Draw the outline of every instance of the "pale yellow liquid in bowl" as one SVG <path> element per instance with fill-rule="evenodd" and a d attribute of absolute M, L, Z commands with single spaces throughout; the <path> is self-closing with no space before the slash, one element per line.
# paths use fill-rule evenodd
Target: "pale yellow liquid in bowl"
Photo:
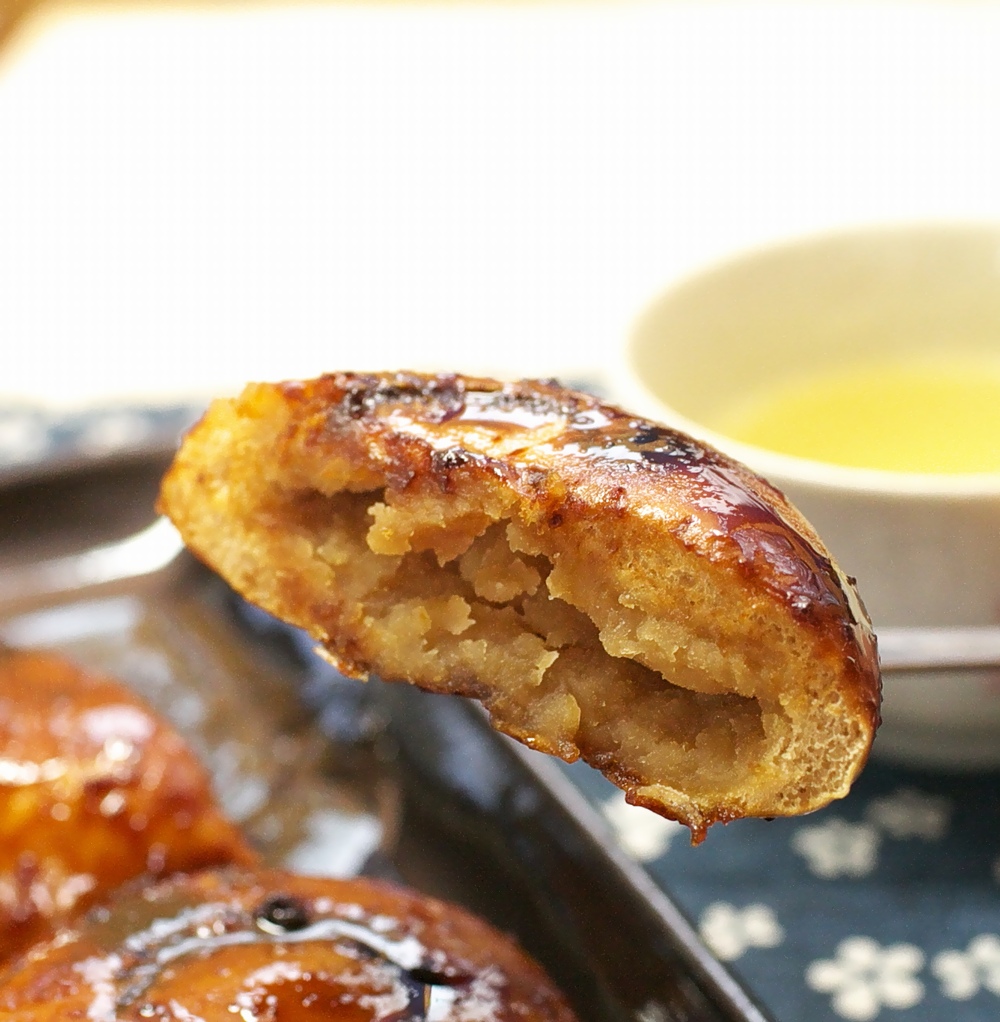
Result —
<path fill-rule="evenodd" d="M 1000 472 L 1000 356 L 996 361 L 960 359 L 920 363 L 879 363 L 788 382 L 749 396 L 718 419 L 718 431 L 742 442 L 790 455 L 846 466 L 915 473 L 948 474 Z"/>

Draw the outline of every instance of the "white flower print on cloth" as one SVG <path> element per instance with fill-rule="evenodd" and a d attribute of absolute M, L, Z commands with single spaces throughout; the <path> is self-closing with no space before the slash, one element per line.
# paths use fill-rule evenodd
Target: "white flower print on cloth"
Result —
<path fill-rule="evenodd" d="M 841 876 L 861 877 L 870 874 L 875 867 L 880 840 L 879 832 L 872 825 L 861 823 L 853 824 L 838 818 L 831 818 L 822 824 L 802 827 L 792 835 L 792 849 L 804 857 L 811 872 L 817 876 L 829 879 Z"/>
<path fill-rule="evenodd" d="M 647 1001 L 644 1005 L 635 1012 L 635 1019 L 639 1022 L 670 1022 L 670 1017 L 665 1007 L 660 1003 L 653 1001 Z"/>
<path fill-rule="evenodd" d="M 945 996 L 955 1000 L 968 1000 L 983 989 L 1000 996 L 1000 938 L 995 934 L 981 934 L 970 941 L 965 952 L 954 950 L 942 951 L 931 962 L 931 971 L 941 983 L 941 990 Z"/>
<path fill-rule="evenodd" d="M 741 910 L 726 902 L 717 902 L 708 906 L 702 915 L 699 926 L 699 932 L 706 945 L 722 961 L 732 961 L 740 957 L 751 947 L 769 948 L 778 946 L 784 938 L 784 931 L 770 908 L 762 904 L 750 904 Z"/>
<path fill-rule="evenodd" d="M 869 937 L 855 936 L 844 940 L 838 945 L 835 959 L 813 961 L 806 971 L 806 983 L 816 992 L 832 994 L 831 1003 L 838 1015 L 853 1022 L 866 1022 L 877 1017 L 883 1007 L 905 1009 L 918 1004 L 924 996 L 924 984 L 915 976 L 924 965 L 924 956 L 920 949 L 911 944 L 899 944 L 883 947 Z"/>
<path fill-rule="evenodd" d="M 623 792 L 617 791 L 601 804 L 603 814 L 614 830 L 619 842 L 626 852 L 641 862 L 652 862 L 666 852 L 675 837 L 688 834 L 687 828 L 675 821 L 667 820 L 645 809 L 627 803 Z"/>
<path fill-rule="evenodd" d="M 911 788 L 902 788 L 893 794 L 872 800 L 865 814 L 866 820 L 894 838 L 901 839 L 916 837 L 928 841 L 940 840 L 947 832 L 952 810 L 951 800 L 943 796 L 928 795 Z"/>

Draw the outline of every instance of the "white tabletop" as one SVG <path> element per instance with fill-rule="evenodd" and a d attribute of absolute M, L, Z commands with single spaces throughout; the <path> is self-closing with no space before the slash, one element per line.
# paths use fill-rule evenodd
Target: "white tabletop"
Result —
<path fill-rule="evenodd" d="M 408 3 L 189 6 L 70 7 L 28 26 L 0 56 L 0 399 L 77 404 L 232 389 L 246 380 L 309 375 L 332 369 L 437 368 L 513 375 L 590 375 L 612 365 L 638 312 L 665 284 L 731 252 L 777 238 L 856 223 L 935 218 L 1000 218 L 1000 6 L 992 3 L 553 2 L 540 4 Z"/>

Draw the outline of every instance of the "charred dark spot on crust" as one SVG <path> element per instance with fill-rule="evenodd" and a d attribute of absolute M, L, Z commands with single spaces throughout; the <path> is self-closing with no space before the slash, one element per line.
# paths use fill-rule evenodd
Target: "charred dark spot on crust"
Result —
<path fill-rule="evenodd" d="M 431 455 L 432 470 L 438 473 L 445 473 L 482 460 L 463 448 L 455 447 L 442 451 L 433 451 Z"/>
<path fill-rule="evenodd" d="M 358 419 L 363 417 L 368 409 L 371 395 L 379 386 L 379 378 L 375 376 L 364 375 L 348 378 L 347 380 L 335 378 L 323 378 L 332 385 L 339 384 L 342 391 L 339 401 L 331 403 L 330 416 L 333 419 L 344 416 L 350 419 Z"/>
<path fill-rule="evenodd" d="M 258 929 L 271 934 L 292 932 L 306 928 L 310 922 L 310 915 L 307 905 L 300 899 L 287 894 L 276 894 L 265 900 L 254 913 L 254 919 Z"/>
<path fill-rule="evenodd" d="M 412 396 L 414 389 L 409 387 L 405 387 L 398 384 L 381 384 L 368 396 L 372 404 L 394 402 L 399 400 L 405 396 Z"/>
<path fill-rule="evenodd" d="M 705 455 L 704 448 L 688 437 L 671 430 L 646 424 L 646 426 L 634 435 L 628 443 L 632 449 L 638 448 L 643 459 L 653 464 L 667 466 L 693 466 L 702 461 Z"/>
<path fill-rule="evenodd" d="M 559 528 L 563 523 L 564 517 L 561 511 L 553 511 L 548 518 L 548 524 L 550 528 Z"/>
<path fill-rule="evenodd" d="M 364 415 L 366 407 L 366 392 L 362 390 L 350 390 L 345 395 L 342 401 L 343 412 L 351 419 L 356 419 L 360 418 Z"/>
<path fill-rule="evenodd" d="M 344 387 L 343 396 L 333 410 L 352 419 L 359 419 L 372 412 L 380 405 L 425 397 L 429 388 L 420 378 L 403 374 L 397 374 L 387 379 L 376 376 L 359 376 L 350 378 Z"/>
<path fill-rule="evenodd" d="M 638 429 L 632 437 L 632 443 L 641 446 L 657 442 L 661 438 L 662 431 L 648 423 L 640 424 Z"/>
<path fill-rule="evenodd" d="M 508 480 L 512 474 L 511 469 L 500 460 L 460 447 L 455 447 L 442 451 L 431 451 L 429 457 L 429 468 L 431 476 L 443 492 L 451 492 L 458 481 L 456 473 L 466 470 L 477 470 L 480 474 L 488 473 L 503 480 Z"/>
<path fill-rule="evenodd" d="M 434 417 L 438 422 L 446 422 L 461 414 L 465 406 L 465 391 L 464 386 L 458 378 L 453 376 L 440 376 L 433 379 L 428 387 L 428 394 L 436 406 Z"/>
<path fill-rule="evenodd" d="M 383 406 L 397 404 L 404 405 L 423 404 L 422 414 L 431 421 L 444 422 L 459 414 L 464 406 L 465 385 L 463 380 L 453 375 L 443 375 L 428 378 L 402 373 L 386 378 L 364 376 L 353 378 L 348 382 L 340 402 L 340 411 L 354 420 L 373 413 Z"/>
<path fill-rule="evenodd" d="M 661 469 L 689 471 L 696 469 L 705 457 L 706 451 L 703 445 L 682 433 L 647 421 L 628 418 L 609 406 L 595 405 L 574 415 L 557 445 L 561 449 L 599 457 L 616 465 L 621 471 L 632 472 L 644 464 Z"/>

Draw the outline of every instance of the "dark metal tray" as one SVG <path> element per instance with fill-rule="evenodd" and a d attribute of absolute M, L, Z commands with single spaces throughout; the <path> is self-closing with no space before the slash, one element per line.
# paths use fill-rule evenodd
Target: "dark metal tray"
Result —
<path fill-rule="evenodd" d="M 477 706 L 398 685 L 348 682 L 312 654 L 308 640 L 250 607 L 184 552 L 176 553 L 168 525 L 149 529 L 158 482 L 169 454 L 161 448 L 123 459 L 105 458 L 10 479 L 0 491 L 0 643 L 58 648 L 85 665 L 110 671 L 134 687 L 183 731 L 211 770 L 221 801 L 272 861 L 307 872 L 343 875 L 358 872 L 388 877 L 466 905 L 515 935 L 563 988 L 583 1022 L 763 1022 L 764 1015 L 726 970 L 704 948 L 688 921 L 645 873 L 616 847 L 603 823 L 556 764 L 491 731 Z"/>

